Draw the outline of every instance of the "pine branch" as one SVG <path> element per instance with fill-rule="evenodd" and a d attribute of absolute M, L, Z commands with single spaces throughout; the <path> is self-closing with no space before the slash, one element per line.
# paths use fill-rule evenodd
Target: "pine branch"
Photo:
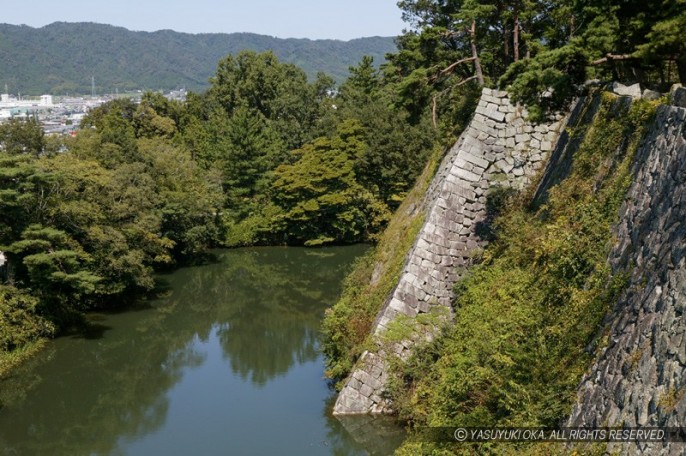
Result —
<path fill-rule="evenodd" d="M 637 58 L 630 54 L 613 54 L 609 53 L 604 57 L 596 60 L 590 63 L 593 65 L 598 65 L 613 61 L 628 60 L 633 60 Z"/>
<path fill-rule="evenodd" d="M 464 58 L 453 63 L 444 69 L 440 71 L 438 76 L 441 76 L 452 73 L 457 66 L 463 63 L 464 63 L 475 60 L 475 57 L 471 56 L 473 57 Z"/>

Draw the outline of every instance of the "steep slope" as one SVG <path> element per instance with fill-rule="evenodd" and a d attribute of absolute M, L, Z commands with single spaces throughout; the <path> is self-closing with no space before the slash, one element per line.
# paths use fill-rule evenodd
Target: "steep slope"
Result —
<path fill-rule="evenodd" d="M 576 451 L 549 443 L 542 446 L 493 442 L 482 446 L 457 446 L 452 436 L 426 439 L 421 427 L 520 426 L 660 427 L 682 429 L 685 415 L 686 325 L 683 318 L 686 284 L 683 221 L 686 215 L 686 89 L 678 88 L 672 92 L 672 106 L 596 90 L 577 101 L 538 185 L 510 198 L 492 224 L 494 241 L 481 252 L 482 239 L 472 238 L 471 247 L 482 261 L 474 266 L 467 255 L 454 267 L 444 269 L 442 255 L 451 255 L 448 246 L 441 250 L 444 234 L 471 232 L 451 223 L 452 212 L 477 212 L 468 226 L 485 221 L 483 210 L 463 195 L 464 202 L 441 194 L 446 187 L 459 189 L 465 177 L 478 181 L 464 170 L 487 156 L 494 141 L 482 130 L 480 156 L 469 157 L 464 136 L 448 155 L 428 193 L 429 211 L 394 291 L 372 328 L 377 344 L 368 344 L 338 398 L 333 414 L 395 411 L 421 429 L 406 442 L 399 454 L 430 454 L 442 450 L 555 454 Z M 611 444 L 608 451 L 626 454 L 683 454 L 682 443 L 633 442 L 623 445 Z M 439 306 L 451 307 L 453 322 L 436 334 L 437 321 L 423 317 Z M 506 175 L 485 184 L 526 182 L 527 172 L 515 174 L 503 169 Z M 427 300 L 418 297 L 415 287 L 425 284 L 440 292 Z M 428 344 L 399 326 L 434 332 Z M 580 451 L 605 452 L 605 443 L 600 442 Z M 469 129 L 474 129 L 484 115 L 483 102 Z"/>
<path fill-rule="evenodd" d="M 488 196 L 499 189 L 518 188 L 528 184 L 542 166 L 557 139 L 561 125 L 561 120 L 535 125 L 527 121 L 525 112 L 510 103 L 507 93 L 485 88 L 471 123 L 447 154 L 429 189 L 427 218 L 409 254 L 397 285 L 378 316 L 372 330 L 377 348 L 364 352 L 336 401 L 333 414 L 385 413 L 393 407 L 385 398 L 388 376 L 389 353 L 406 360 L 420 335 L 410 334 L 388 343 L 384 340 L 397 329 L 397 322 L 436 312 L 449 311 L 453 297 L 452 288 L 457 281 L 464 276 L 475 252 L 487 244 Z"/>
<path fill-rule="evenodd" d="M 661 105 L 658 109 L 655 120 L 637 151 L 632 171 L 632 183 L 620 212 L 620 221 L 615 230 L 616 243 L 610 256 L 613 271 L 631 271 L 629 285 L 621 296 L 607 322 L 604 341 L 606 345 L 581 384 L 577 402 L 569 421 L 570 426 L 684 427 L 686 420 L 686 322 L 683 315 L 686 302 L 686 192 L 686 107 Z M 684 444 L 653 443 L 643 446 L 628 444 L 621 448 L 622 453 L 647 453 L 682 454 Z M 686 94 L 686 90 L 680 89 L 676 92 Z"/>
<path fill-rule="evenodd" d="M 364 55 L 372 55 L 377 65 L 382 62 L 385 54 L 395 50 L 393 38 L 387 37 L 362 38 L 349 41 L 296 39 L 284 39 L 248 33 L 222 34 L 190 34 L 164 30 L 153 32 L 137 32 L 114 26 L 91 23 L 69 23 L 57 22 L 41 28 L 0 24 L 0 89 L 6 84 L 12 93 L 37 94 L 91 93 L 91 77 L 95 77 L 96 91 L 100 93 L 145 88 L 153 90 L 184 87 L 194 90 L 207 88 L 209 77 L 215 72 L 217 61 L 228 54 L 247 49 L 258 51 L 272 50 L 280 60 L 300 66 L 312 77 L 321 71 L 340 81 L 347 76 L 348 67 L 357 64 Z"/>

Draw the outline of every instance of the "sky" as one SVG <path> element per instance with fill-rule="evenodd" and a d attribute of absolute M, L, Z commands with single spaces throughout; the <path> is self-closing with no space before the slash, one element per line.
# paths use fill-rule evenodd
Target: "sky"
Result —
<path fill-rule="evenodd" d="M 0 14 L 0 22 L 18 25 L 24 24 L 34 27 L 40 27 L 57 21 L 72 22 L 94 22 L 115 25 L 138 31 L 152 31 L 167 29 L 190 33 L 216 33 L 249 32 L 285 38 L 336 39 L 346 40 L 362 37 L 399 35 L 405 27 L 395 0 L 131 0 L 31 0 L 7 2 L 12 6 L 5 4 Z"/>

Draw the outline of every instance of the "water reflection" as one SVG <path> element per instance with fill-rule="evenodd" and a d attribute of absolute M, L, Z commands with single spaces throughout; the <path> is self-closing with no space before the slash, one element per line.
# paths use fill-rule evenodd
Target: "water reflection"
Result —
<path fill-rule="evenodd" d="M 364 246 L 315 250 L 285 248 L 247 249 L 217 253 L 216 263 L 183 269 L 163 277 L 167 284 L 164 296 L 119 313 L 93 316 L 93 331 L 59 339 L 29 365 L 0 383 L 0 455 L 156 454 L 227 454 L 227 448 L 238 454 L 289 453 L 288 444 L 296 454 L 364 454 L 367 443 L 357 443 L 326 411 L 330 394 L 321 378 L 321 360 L 317 347 L 319 325 L 324 309 L 336 299 L 346 270 Z"/>
<path fill-rule="evenodd" d="M 355 442 L 358 447 L 364 448 L 366 453 L 372 456 L 383 456 L 393 454 L 394 450 L 401 445 L 405 437 L 405 432 L 392 417 L 376 416 L 365 415 L 363 416 L 348 416 L 336 417 L 345 431 Z M 350 454 L 344 452 L 346 448 L 350 448 L 350 442 L 346 442 L 347 444 L 343 447 L 342 452 L 335 454 Z"/>
<path fill-rule="evenodd" d="M 372 456 L 384 456 L 391 455 L 402 443 L 406 435 L 404 430 L 393 417 L 372 415 L 352 416 L 335 416 L 331 414 L 336 396 L 332 396 L 328 402 L 325 412 L 328 427 L 327 440 L 331 447 L 331 454 L 338 456 L 348 456 L 357 455 L 362 450 L 364 454 Z"/>

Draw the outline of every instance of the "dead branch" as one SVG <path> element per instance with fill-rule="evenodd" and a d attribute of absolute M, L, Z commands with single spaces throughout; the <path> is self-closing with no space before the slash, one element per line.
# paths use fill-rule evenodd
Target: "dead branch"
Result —
<path fill-rule="evenodd" d="M 474 75 L 470 77 L 463 80 L 454 86 L 456 87 L 460 86 L 470 81 L 478 78 L 478 75 Z"/>
<path fill-rule="evenodd" d="M 439 72 L 439 76 L 443 76 L 447 74 L 450 74 L 458 65 L 475 60 L 475 57 L 471 56 L 473 57 L 464 58 L 453 63 L 444 69 Z"/>
<path fill-rule="evenodd" d="M 613 61 L 633 60 L 637 58 L 630 54 L 613 54 L 609 53 L 604 57 L 596 60 L 590 63 L 593 65 L 598 65 Z"/>

